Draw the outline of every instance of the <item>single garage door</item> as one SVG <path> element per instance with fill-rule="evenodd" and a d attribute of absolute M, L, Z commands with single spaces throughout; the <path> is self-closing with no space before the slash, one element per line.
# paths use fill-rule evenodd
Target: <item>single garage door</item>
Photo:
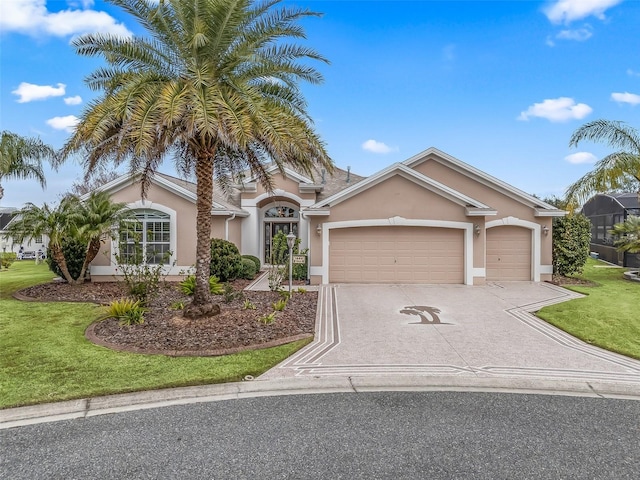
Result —
<path fill-rule="evenodd" d="M 464 283 L 464 248 L 463 231 L 459 229 L 416 227 L 359 227 L 357 228 L 333 229 L 330 234 L 329 282 L 337 283 Z"/>
<path fill-rule="evenodd" d="M 486 257 L 487 261 L 486 276 L 487 281 L 516 281 L 531 280 L 531 230 L 525 228 L 513 226 L 504 226 L 502 227 L 494 227 L 487 230 L 486 239 Z"/>

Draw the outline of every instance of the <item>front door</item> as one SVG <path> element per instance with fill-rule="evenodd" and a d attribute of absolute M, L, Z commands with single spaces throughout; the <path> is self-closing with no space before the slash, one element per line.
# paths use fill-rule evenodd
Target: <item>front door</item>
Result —
<path fill-rule="evenodd" d="M 286 236 L 291 232 L 298 237 L 298 222 L 266 221 L 265 220 L 264 226 L 264 240 L 265 244 L 263 262 L 270 265 L 271 261 L 272 243 L 274 237 L 281 232 Z"/>

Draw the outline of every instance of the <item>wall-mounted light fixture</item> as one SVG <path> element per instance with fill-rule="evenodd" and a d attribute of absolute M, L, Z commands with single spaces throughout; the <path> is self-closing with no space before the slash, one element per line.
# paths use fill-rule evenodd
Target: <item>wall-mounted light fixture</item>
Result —
<path fill-rule="evenodd" d="M 549 228 L 545 225 L 544 224 L 542 228 L 542 232 L 543 232 L 545 236 L 548 236 L 549 232 Z"/>
<path fill-rule="evenodd" d="M 479 236 L 481 231 L 480 225 L 476 224 L 474 226 L 474 232 L 476 236 Z"/>
<path fill-rule="evenodd" d="M 316 231 L 317 235 L 321 235 L 322 233 L 322 224 L 320 223 L 318 223 L 316 229 Z"/>

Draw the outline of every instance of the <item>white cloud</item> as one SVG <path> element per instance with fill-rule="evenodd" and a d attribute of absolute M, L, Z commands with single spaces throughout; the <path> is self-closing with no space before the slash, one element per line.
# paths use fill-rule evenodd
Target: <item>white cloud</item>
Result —
<path fill-rule="evenodd" d="M 637 72 L 631 69 L 627 69 L 627 75 L 632 76 L 640 76 L 640 72 Z"/>
<path fill-rule="evenodd" d="M 566 40 L 585 41 L 593 35 L 590 27 L 586 26 L 586 27 L 578 29 L 568 29 L 560 31 L 555 37 L 559 39 Z"/>
<path fill-rule="evenodd" d="M 624 92 L 626 93 L 611 93 L 611 99 L 619 103 L 627 103 L 632 105 L 636 105 L 640 104 L 640 95 Z"/>
<path fill-rule="evenodd" d="M 578 153 L 571 154 L 565 157 L 565 160 L 570 163 L 575 164 L 594 163 L 597 161 L 597 157 L 591 153 L 587 152 L 576 152 Z"/>
<path fill-rule="evenodd" d="M 50 97 L 61 96 L 65 94 L 66 85 L 58 82 L 57 87 L 46 85 L 38 85 L 22 82 L 17 89 L 11 92 L 11 93 L 20 97 L 17 101 L 19 103 L 25 103 L 37 100 L 42 100 Z"/>
<path fill-rule="evenodd" d="M 127 37 L 133 35 L 123 24 L 118 22 L 107 13 L 90 9 L 93 5 L 93 1 L 86 0 L 70 5 L 70 8 L 56 12 L 51 12 L 47 9 L 46 0 L 2 0 L 0 4 L 0 32 L 17 32 L 32 35 L 50 35 L 62 37 L 92 33 L 101 33 Z"/>
<path fill-rule="evenodd" d="M 75 96 L 64 98 L 64 101 L 66 105 L 80 105 L 78 104 L 82 103 L 82 98 L 79 96 L 77 95 Z"/>
<path fill-rule="evenodd" d="M 547 6 L 543 11 L 548 19 L 554 23 L 561 23 L 568 24 L 576 20 L 580 20 L 592 16 L 602 20 L 606 18 L 604 14 L 606 10 L 620 3 L 623 0 L 558 0 Z"/>
<path fill-rule="evenodd" d="M 65 130 L 72 133 L 79 120 L 76 116 L 72 115 L 62 117 L 54 117 L 45 121 L 48 125 L 57 130 Z"/>
<path fill-rule="evenodd" d="M 593 111 L 591 107 L 583 103 L 576 104 L 574 99 L 567 97 L 562 97 L 555 99 L 546 99 L 540 103 L 535 103 L 519 115 L 518 120 L 527 121 L 531 117 L 545 118 L 552 122 L 563 122 L 575 119 L 581 119 L 587 116 Z"/>
<path fill-rule="evenodd" d="M 373 153 L 384 154 L 399 150 L 397 147 L 393 148 L 388 146 L 382 142 L 377 141 L 372 139 L 369 139 L 362 144 L 362 149 Z"/>

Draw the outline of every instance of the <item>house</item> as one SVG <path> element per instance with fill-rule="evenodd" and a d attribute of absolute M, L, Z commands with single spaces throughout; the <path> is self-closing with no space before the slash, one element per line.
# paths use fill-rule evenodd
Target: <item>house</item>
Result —
<path fill-rule="evenodd" d="M 48 236 L 43 235 L 25 238 L 21 243 L 16 242 L 7 232 L 6 228 L 19 210 L 14 207 L 0 207 L 0 251 L 5 252 L 12 252 L 18 254 L 22 251 L 33 253 L 34 257 L 38 249 L 46 253 L 49 241 Z"/>
<path fill-rule="evenodd" d="M 401 163 L 393 164 L 366 179 L 338 168 L 332 176 L 320 171 L 313 179 L 287 168 L 283 176 L 273 165 L 274 190 L 268 193 L 255 178 L 243 178 L 226 197 L 218 190 L 213 197 L 211 236 L 226 239 L 236 244 L 242 254 L 255 255 L 267 264 L 272 237 L 278 232 L 293 233 L 301 239 L 301 247 L 309 249 L 310 283 L 451 283 L 481 285 L 488 281 L 541 281 L 550 279 L 552 272 L 552 217 L 563 216 L 564 212 L 435 148 L 430 148 Z M 195 264 L 196 198 L 194 183 L 157 173 L 145 200 L 140 200 L 140 187 L 130 176 L 122 176 L 100 188 L 110 193 L 114 201 L 127 203 L 142 223 L 142 245 L 157 252 L 171 252 L 169 275 L 179 277 Z M 113 257 L 119 250 L 119 240 L 106 243 L 90 268 L 93 281 L 111 280 L 117 273 Z"/>
<path fill-rule="evenodd" d="M 582 208 L 582 213 L 591 221 L 591 240 L 590 247 L 591 251 L 597 253 L 600 258 L 610 263 L 626 267 L 640 267 L 640 254 L 635 254 L 618 251 L 614 244 L 614 237 L 609 233 L 615 224 L 624 222 L 631 215 L 640 216 L 640 205 L 637 193 L 613 193 L 609 194 L 597 194 L 586 202 Z"/>

